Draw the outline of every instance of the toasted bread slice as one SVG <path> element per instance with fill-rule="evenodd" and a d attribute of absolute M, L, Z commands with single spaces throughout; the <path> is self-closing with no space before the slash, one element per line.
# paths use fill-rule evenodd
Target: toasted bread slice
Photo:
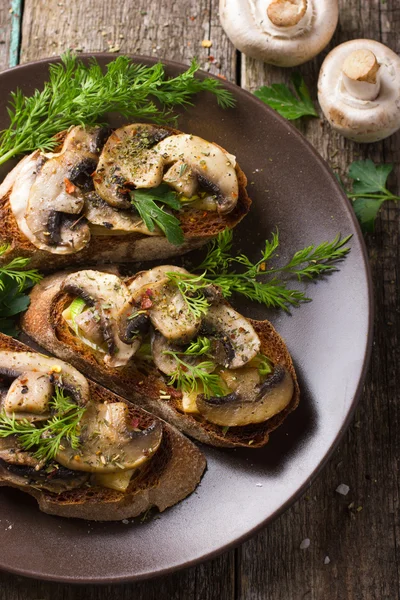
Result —
<path fill-rule="evenodd" d="M 294 391 L 291 400 L 284 410 L 263 423 L 237 427 L 223 428 L 210 422 L 202 421 L 177 409 L 177 390 L 168 386 L 156 367 L 151 368 L 146 364 L 134 359 L 124 367 L 112 368 L 108 366 L 77 337 L 72 334 L 61 313 L 70 303 L 73 298 L 61 289 L 66 273 L 58 273 L 46 278 L 32 290 L 30 306 L 22 319 L 22 328 L 26 334 L 44 348 L 56 356 L 69 362 L 85 374 L 101 384 L 129 400 L 138 404 L 172 424 L 183 432 L 200 441 L 214 446 L 227 447 L 236 447 L 240 446 L 256 448 L 264 446 L 268 441 L 270 432 L 277 428 L 285 419 L 287 415 L 297 407 L 299 400 L 299 388 L 293 363 L 284 341 L 268 321 L 249 320 L 261 340 L 261 352 L 270 358 L 275 365 L 283 365 L 290 373 L 294 383 Z M 170 399 L 160 399 L 160 394 L 170 396 Z"/>
<path fill-rule="evenodd" d="M 29 494 L 35 498 L 43 512 L 54 515 L 92 520 L 111 521 L 135 517 L 155 506 L 162 511 L 182 500 L 194 491 L 202 476 L 206 466 L 205 458 L 198 448 L 173 427 L 162 421 L 162 439 L 161 444 L 154 456 L 140 470 L 138 475 L 134 476 L 125 492 L 121 492 L 105 487 L 84 485 L 58 494 L 31 486 L 25 477 L 15 474 L 15 470 L 7 469 L 7 464 L 1 461 L 0 466 L 0 485 L 19 489 Z M 97 403 L 104 402 L 127 401 L 89 380 L 90 398 Z M 33 352 L 31 348 L 0 333 L 0 350 L 7 350 L 15 352 Z M 157 418 L 136 406 L 130 405 L 130 415 L 145 427 Z"/>
<path fill-rule="evenodd" d="M 0 264 L 5 263 L 16 257 L 27 257 L 31 259 L 30 266 L 45 269 L 58 269 L 72 265 L 131 262 L 162 259 L 183 254 L 189 251 L 200 247 L 226 228 L 233 229 L 249 211 L 251 202 L 246 190 L 247 178 L 237 163 L 235 168 L 238 180 L 239 194 L 237 204 L 233 211 L 227 214 L 190 208 L 175 214 L 180 221 L 184 236 L 184 243 L 178 246 L 171 244 L 164 235 L 149 236 L 143 233 L 133 232 L 122 235 L 92 235 L 89 244 L 74 254 L 56 254 L 37 248 L 21 231 L 10 205 L 10 197 L 14 184 L 18 177 L 20 165 L 29 157 L 24 157 L 8 175 L 0 186 L 0 245 L 7 244 L 11 247 L 0 258 Z M 173 134 L 181 134 L 179 130 L 163 127 Z M 66 135 L 62 132 L 58 137 L 61 143 Z"/>

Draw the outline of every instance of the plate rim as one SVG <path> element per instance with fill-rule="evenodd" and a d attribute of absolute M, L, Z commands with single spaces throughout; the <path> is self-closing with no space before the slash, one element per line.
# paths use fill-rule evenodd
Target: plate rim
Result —
<path fill-rule="evenodd" d="M 109 577 L 74 577 L 40 573 L 24 568 L 5 566 L 0 562 L 0 568 L 5 572 L 38 580 L 75 584 L 109 584 L 130 583 L 150 580 L 175 573 L 213 559 L 237 547 L 252 537 L 281 515 L 296 502 L 324 468 L 343 438 L 353 418 L 360 399 L 370 363 L 373 345 L 375 308 L 371 267 L 365 242 L 361 229 L 350 202 L 327 163 L 303 134 L 294 126 L 253 94 L 236 84 L 200 69 L 197 73 L 201 77 L 210 77 L 217 80 L 234 94 L 244 95 L 247 100 L 254 103 L 280 122 L 283 127 L 301 143 L 308 147 L 328 177 L 335 185 L 342 198 L 343 203 L 355 231 L 355 236 L 360 245 L 362 261 L 368 294 L 368 326 L 364 354 L 362 358 L 362 367 L 357 386 L 346 417 L 328 450 L 304 483 L 277 509 L 262 521 L 242 535 L 216 549 L 178 565 L 166 567 L 147 573 Z M 171 66 L 183 70 L 187 69 L 188 65 L 180 62 L 153 56 L 122 53 L 134 62 L 162 63 L 167 67 Z M 12 72 L 23 72 L 34 65 L 60 62 L 60 56 L 50 56 L 5 69 L 0 72 L 0 79 Z M 101 58 L 112 62 L 116 57 L 105 52 L 89 52 L 77 54 L 77 58 L 87 60 Z"/>

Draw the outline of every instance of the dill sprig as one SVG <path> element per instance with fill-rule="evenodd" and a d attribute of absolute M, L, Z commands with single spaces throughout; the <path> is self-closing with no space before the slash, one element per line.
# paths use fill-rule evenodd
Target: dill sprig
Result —
<path fill-rule="evenodd" d="M 164 353 L 173 357 L 177 364 L 177 368 L 171 375 L 168 384 L 188 393 L 198 392 L 200 388 L 206 397 L 217 396 L 223 395 L 223 389 L 222 382 L 218 374 L 212 373 L 215 369 L 215 364 L 210 360 L 205 360 L 196 364 L 192 364 L 184 358 L 203 356 L 209 357 L 211 349 L 211 342 L 207 337 L 199 336 L 183 351 L 164 351 Z"/>
<path fill-rule="evenodd" d="M 206 284 L 205 281 L 205 274 L 199 275 L 188 275 L 176 272 L 167 272 L 166 274 L 170 281 L 177 286 L 189 310 L 192 314 L 194 318 L 198 319 L 207 314 L 209 308 L 209 304 L 202 291 Z"/>
<path fill-rule="evenodd" d="M 209 245 L 206 257 L 196 270 L 201 271 L 200 275 L 193 274 L 171 273 L 166 274 L 176 283 L 186 300 L 190 296 L 195 297 L 197 302 L 206 306 L 207 301 L 203 291 L 206 286 L 212 284 L 219 286 L 224 297 L 229 299 L 235 292 L 271 308 L 278 308 L 286 311 L 310 300 L 303 291 L 289 287 L 289 281 L 281 277 L 296 276 L 298 281 L 314 279 L 337 270 L 337 263 L 345 259 L 350 250 L 346 245 L 352 236 L 343 238 L 339 235 L 331 242 L 324 242 L 316 246 L 311 245 L 295 253 L 287 263 L 278 267 L 268 267 L 268 263 L 276 258 L 279 245 L 279 236 L 278 232 L 272 234 L 271 241 L 267 239 L 259 261 L 253 262 L 244 254 L 231 257 L 233 233 L 228 229 L 223 232 Z M 239 273 L 235 269 L 235 265 L 243 267 Z"/>
<path fill-rule="evenodd" d="M 0 331 L 9 335 L 17 336 L 17 331 L 15 325 L 14 320 L 10 318 L 26 310 L 29 304 L 29 296 L 24 292 L 40 281 L 42 277 L 36 269 L 28 270 L 24 270 L 29 263 L 30 259 L 20 257 L 16 257 L 7 264 L 0 267 Z M 0 247 L 0 257 L 4 255 L 9 249 L 9 245 L 6 244 Z"/>
<path fill-rule="evenodd" d="M 0 165 L 15 156 L 38 149 L 50 151 L 58 144 L 53 135 L 74 125 L 95 125 L 109 112 L 116 112 L 127 118 L 150 120 L 160 124 L 176 119 L 171 107 L 191 105 L 192 95 L 204 90 L 213 93 L 221 107 L 225 108 L 234 106 L 234 100 L 231 93 L 223 87 L 217 79 L 209 78 L 199 79 L 194 76 L 200 65 L 194 60 L 188 70 L 174 78 L 167 78 L 162 63 L 158 63 L 152 66 L 132 63 L 128 57 L 120 56 L 108 64 L 104 73 L 97 61 L 93 59 L 86 65 L 74 55 L 67 53 L 62 56 L 60 62 L 49 65 L 49 78 L 41 91 L 37 90 L 30 96 L 26 96 L 19 90 L 12 92 L 8 110 L 10 125 L 0 133 Z"/>
<path fill-rule="evenodd" d="M 48 462 L 56 457 L 63 440 L 67 440 L 73 449 L 79 448 L 79 424 L 84 414 L 86 409 L 75 404 L 65 392 L 56 386 L 54 395 L 49 404 L 50 409 L 53 414 L 48 421 L 33 424 L 26 419 L 17 420 L 14 412 L 10 417 L 3 411 L 0 415 L 0 438 L 5 438 L 15 434 L 19 446 L 24 450 L 30 451 L 34 448 L 33 456 L 40 461 Z"/>

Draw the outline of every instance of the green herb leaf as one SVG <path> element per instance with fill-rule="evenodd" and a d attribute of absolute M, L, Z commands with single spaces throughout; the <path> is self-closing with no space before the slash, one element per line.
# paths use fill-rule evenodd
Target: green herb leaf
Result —
<path fill-rule="evenodd" d="M 359 222 L 363 231 L 366 232 L 373 233 L 375 228 L 375 221 L 378 213 L 385 199 L 379 199 L 381 200 L 366 198 L 356 198 L 353 203 L 353 208 Z"/>
<path fill-rule="evenodd" d="M 289 308 L 310 300 L 303 292 L 289 287 L 289 281 L 281 278 L 295 275 L 299 281 L 318 278 L 336 270 L 338 262 L 344 260 L 350 250 L 345 244 L 350 240 L 351 236 L 344 237 L 338 236 L 331 242 L 323 242 L 317 246 L 311 245 L 295 253 L 292 258 L 283 265 L 278 267 L 269 267 L 268 263 L 277 257 L 277 251 L 279 247 L 279 237 L 278 232 L 272 234 L 271 240 L 266 240 L 260 260 L 253 262 L 245 255 L 230 256 L 233 235 L 231 230 L 225 230 L 209 245 L 207 255 L 198 269 L 204 272 L 200 275 L 186 275 L 182 277 L 188 287 L 179 289 L 183 295 L 199 293 L 206 285 L 213 284 L 219 286 L 224 297 L 230 298 L 233 293 L 237 293 L 262 304 L 269 308 L 279 308 L 287 311 Z M 238 272 L 231 266 L 236 264 L 243 269 Z"/>
<path fill-rule="evenodd" d="M 371 159 L 363 161 L 357 161 L 353 162 L 348 171 L 348 175 L 353 181 L 353 190 L 347 192 L 348 197 L 353 201 L 353 207 L 356 215 L 364 232 L 373 232 L 377 215 L 383 203 L 388 200 L 399 201 L 400 197 L 391 193 L 386 187 L 388 177 L 393 169 L 393 164 L 383 164 L 375 165 Z"/>
<path fill-rule="evenodd" d="M 86 408 L 77 406 L 65 392 L 56 386 L 54 395 L 50 403 L 50 408 L 54 414 L 48 421 L 37 423 L 32 423 L 25 419 L 17 420 L 15 414 L 9 416 L 3 411 L 0 415 L 0 438 L 5 438 L 15 434 L 19 446 L 24 450 L 33 452 L 33 456 L 39 460 L 49 461 L 54 459 L 60 447 L 62 440 L 67 440 L 73 449 L 79 447 L 79 425 Z"/>
<path fill-rule="evenodd" d="M 224 392 L 223 386 L 221 378 L 216 374 L 209 371 L 215 370 L 215 364 L 211 361 L 203 361 L 197 364 L 192 364 L 182 359 L 176 352 L 170 351 L 166 351 L 163 353 L 173 356 L 177 363 L 177 369 L 171 375 L 167 385 L 175 386 L 180 390 L 190 393 L 199 392 L 199 386 L 201 385 L 203 394 L 208 398 L 212 396 L 222 396 Z"/>
<path fill-rule="evenodd" d="M 187 306 L 194 318 L 198 319 L 207 314 L 209 308 L 209 304 L 203 292 L 204 288 L 208 283 L 204 280 L 204 275 L 196 275 L 175 272 L 167 272 L 166 274 L 170 281 L 176 285 L 181 293 L 185 301 Z"/>
<path fill-rule="evenodd" d="M 304 116 L 309 116 L 318 117 L 318 114 L 313 104 L 308 90 L 303 78 L 300 73 L 294 73 L 291 79 L 296 95 L 284 84 L 272 84 L 270 87 L 264 86 L 254 92 L 257 97 L 279 113 L 280 115 L 289 120 L 294 120 Z"/>
<path fill-rule="evenodd" d="M 164 211 L 164 205 L 179 211 L 181 207 L 180 203 L 175 193 L 166 186 L 167 192 L 163 186 L 159 186 L 162 190 L 158 188 L 144 189 L 137 189 L 131 193 L 131 201 L 149 231 L 153 232 L 156 225 L 164 232 L 169 242 L 176 246 L 181 245 L 184 241 L 184 237 L 179 220 L 173 215 Z M 161 206 L 155 203 L 160 202 Z"/>
<path fill-rule="evenodd" d="M 369 159 L 364 161 L 356 161 L 351 164 L 348 173 L 349 177 L 354 180 L 353 187 L 353 194 L 368 194 L 378 192 L 389 193 L 385 186 L 389 175 L 393 169 L 393 164 L 385 164 L 375 165 L 372 160 Z"/>
<path fill-rule="evenodd" d="M 17 337 L 18 331 L 14 321 L 9 319 L 26 310 L 29 304 L 29 297 L 25 292 L 36 283 L 40 281 L 42 277 L 37 270 L 24 270 L 29 263 L 29 259 L 17 257 L 4 266 L 0 267 L 0 332 Z M 9 248 L 8 244 L 0 247 L 0 257 L 6 254 Z"/>
<path fill-rule="evenodd" d="M 87 65 L 69 52 L 61 56 L 61 62 L 51 64 L 49 68 L 49 79 L 41 91 L 37 90 L 30 96 L 24 96 L 20 89 L 12 93 L 8 109 L 10 124 L 8 128 L 0 133 L 0 164 L 19 154 L 32 151 L 36 149 L 51 150 L 56 146 L 55 134 L 74 125 L 94 125 L 103 119 L 106 113 L 116 112 L 128 118 L 161 123 L 176 120 L 170 107 L 191 105 L 192 96 L 198 92 L 207 91 L 215 95 L 220 106 L 226 108 L 234 106 L 235 102 L 231 93 L 221 85 L 219 80 L 212 78 L 198 79 L 195 75 L 200 66 L 196 61 L 183 73 L 174 78 L 167 79 L 162 63 L 149 66 L 132 63 L 127 56 L 120 56 L 108 64 L 104 72 L 95 59 Z"/>

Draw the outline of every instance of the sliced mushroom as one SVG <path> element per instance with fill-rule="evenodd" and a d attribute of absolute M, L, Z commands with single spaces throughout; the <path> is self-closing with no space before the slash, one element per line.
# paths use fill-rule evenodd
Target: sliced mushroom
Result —
<path fill-rule="evenodd" d="M 172 265 L 163 265 L 154 268 L 136 273 L 135 276 L 127 280 L 126 284 L 130 292 L 134 295 L 142 288 L 144 289 L 153 283 L 168 279 L 166 274 L 169 272 L 175 272 L 185 274 L 190 274 L 186 269 Z"/>
<path fill-rule="evenodd" d="M 206 191 L 210 191 L 215 195 L 219 212 L 228 213 L 236 206 L 238 198 L 238 183 L 235 167 L 235 157 L 225 152 L 216 145 L 196 136 L 185 134 L 172 135 L 169 131 L 147 125 L 131 125 L 117 130 L 108 140 L 102 153 L 94 180 L 97 193 L 111 205 L 127 209 L 130 204 L 127 194 L 131 188 L 150 188 L 157 187 L 164 181 L 186 195 L 193 195 L 200 184 Z M 170 167 L 165 174 L 166 167 Z"/>
<path fill-rule="evenodd" d="M 231 307 L 219 302 L 218 304 L 211 305 L 207 313 L 203 318 L 201 330 L 204 334 L 214 338 L 213 348 L 214 356 L 217 362 L 223 366 L 232 369 L 236 369 L 242 367 L 252 359 L 260 350 L 261 343 L 254 329 L 247 319 L 241 315 Z"/>
<path fill-rule="evenodd" d="M 110 136 L 105 145 L 100 158 L 94 179 L 95 188 L 98 194 L 110 205 L 121 208 L 130 208 L 131 204 L 127 195 L 132 185 L 139 187 L 154 187 L 159 184 L 147 179 L 147 172 L 152 173 L 150 166 L 154 169 L 157 164 L 161 174 L 161 183 L 163 164 L 162 159 L 152 148 L 161 140 L 171 134 L 170 130 L 152 125 L 140 124 L 132 124 L 118 129 Z M 136 175 L 138 171 L 142 172 L 140 181 Z M 148 168 L 142 168 L 145 162 Z"/>
<path fill-rule="evenodd" d="M 66 277 L 63 284 L 63 290 L 82 298 L 89 307 L 93 307 L 96 312 L 98 320 L 98 330 L 107 346 L 108 352 L 104 359 L 107 365 L 114 367 L 122 366 L 126 364 L 140 346 L 140 340 L 136 340 L 134 344 L 128 345 L 122 342 L 118 334 L 118 315 L 129 300 L 130 296 L 127 288 L 120 278 L 112 274 L 91 270 L 83 270 L 71 274 Z"/>
<path fill-rule="evenodd" d="M 175 285 L 167 277 L 167 272 L 177 272 L 187 274 L 186 270 L 179 267 L 166 265 L 138 273 L 132 280 L 128 280 L 127 286 L 132 293 L 131 298 L 119 315 L 119 336 L 126 343 L 133 339 L 131 334 L 142 328 L 147 327 L 146 320 L 150 320 L 154 326 L 167 339 L 183 344 L 193 338 L 200 326 L 200 319 L 195 319 L 188 307 L 182 295 Z"/>
<path fill-rule="evenodd" d="M 130 423 L 129 410 L 128 406 L 122 402 L 115 403 L 91 404 L 82 418 L 81 427 L 80 445 L 78 450 L 72 448 L 66 443 L 64 448 L 57 453 L 56 460 L 64 466 L 73 470 L 97 473 L 113 473 L 121 471 L 134 469 L 149 460 L 159 447 L 162 439 L 162 426 L 160 421 L 156 420 L 145 430 L 139 430 Z"/>
<path fill-rule="evenodd" d="M 153 325 L 164 337 L 173 342 L 184 344 L 193 338 L 200 328 L 201 319 L 193 315 L 179 289 L 166 277 L 159 281 L 142 287 L 133 295 L 130 301 L 124 308 L 120 315 L 120 325 L 119 334 L 122 340 L 131 340 L 132 320 L 140 315 L 140 320 L 144 319 L 143 315 L 147 316 Z M 136 320 L 134 323 L 136 328 Z"/>
<path fill-rule="evenodd" d="M 132 206 L 130 210 L 120 210 L 113 207 L 104 200 L 95 192 L 90 192 L 84 196 L 84 208 L 83 213 L 88 221 L 93 235 L 110 235 L 114 234 L 119 235 L 132 232 L 143 233 L 150 236 L 163 235 L 157 226 L 154 231 L 150 232 Z"/>
<path fill-rule="evenodd" d="M 15 415 L 17 419 L 26 419 L 30 421 L 46 420 L 50 417 L 49 403 L 54 393 L 54 385 L 52 384 L 48 375 L 40 372 L 28 371 L 16 378 L 11 384 L 2 405 L 7 415 Z"/>
<path fill-rule="evenodd" d="M 13 478 L 18 478 L 19 482 L 52 492 L 57 494 L 72 489 L 80 487 L 88 480 L 89 475 L 82 472 L 79 473 L 69 470 L 54 462 L 47 464 L 43 461 L 38 461 L 31 453 L 21 450 L 17 445 L 13 437 L 0 439 L 0 465 L 7 470 Z"/>
<path fill-rule="evenodd" d="M 152 331 L 151 340 L 151 349 L 153 361 L 157 368 L 163 373 L 167 375 L 172 375 L 177 369 L 179 365 L 174 356 L 167 353 L 172 352 L 182 352 L 184 349 L 179 345 L 171 343 L 157 331 Z M 181 358 L 187 363 L 193 366 L 205 361 L 204 356 L 192 356 L 188 355 Z M 210 368 L 206 371 L 211 372 L 215 369 L 211 362 L 210 364 Z"/>
<path fill-rule="evenodd" d="M 285 409 L 292 399 L 294 388 L 293 380 L 288 370 L 281 365 L 277 365 L 272 374 L 262 384 L 257 369 L 243 368 L 236 372 L 231 372 L 229 377 L 225 376 L 225 381 L 233 391 L 227 396 L 206 398 L 203 394 L 197 397 L 197 408 L 201 415 L 208 421 L 221 426 L 242 426 L 264 422 Z"/>
<path fill-rule="evenodd" d="M 84 405 L 89 401 L 89 387 L 86 378 L 70 365 L 58 359 L 31 352 L 16 352 L 4 350 L 0 352 L 0 374 L 6 378 L 14 379 L 26 374 L 31 379 L 30 373 L 42 374 L 48 376 L 50 383 L 63 388 L 71 394 L 77 404 Z M 45 383 L 44 390 L 46 390 Z"/>
<path fill-rule="evenodd" d="M 78 217 L 84 206 L 84 199 L 79 185 L 80 183 L 85 191 L 91 186 L 88 182 L 88 172 L 95 169 L 98 159 L 100 149 L 98 145 L 99 135 L 99 128 L 85 129 L 79 126 L 72 129 L 65 138 L 61 152 L 50 156 L 37 175 L 30 189 L 26 207 L 25 218 L 27 226 L 31 232 L 48 251 L 63 254 L 76 253 L 87 245 L 90 239 L 90 230 L 85 220 Z"/>
<path fill-rule="evenodd" d="M 163 177 L 163 181 L 172 187 L 179 193 L 183 194 L 185 197 L 189 198 L 194 195 L 198 187 L 196 175 L 186 162 L 182 160 L 177 160 L 168 170 Z"/>
<path fill-rule="evenodd" d="M 325 59 L 322 65 L 318 82 L 318 98 L 323 112 L 331 126 L 345 137 L 360 143 L 367 143 L 382 140 L 400 129 L 400 57 L 385 45 L 373 40 L 359 39 L 343 43 L 332 50 Z"/>
<path fill-rule="evenodd" d="M 218 212 L 223 214 L 231 212 L 236 206 L 238 199 L 238 181 L 235 169 L 236 160 L 233 155 L 228 154 L 216 145 L 206 141 L 200 137 L 187 134 L 180 134 L 166 138 L 154 148 L 163 159 L 163 165 L 168 166 L 173 165 L 178 162 L 189 166 L 192 175 L 196 176 L 198 184 L 205 190 L 215 194 Z M 175 189 L 179 190 L 180 184 L 185 185 L 185 171 L 180 178 L 178 177 L 174 185 Z M 160 178 L 156 185 L 162 182 Z M 147 168 L 152 169 L 151 164 Z"/>
<path fill-rule="evenodd" d="M 253 58 L 260 59 L 267 63 L 282 67 L 292 67 L 310 60 L 322 51 L 329 44 L 337 25 L 339 13 L 338 0 L 220 0 L 219 11 L 222 25 L 229 38 L 238 49 Z"/>

